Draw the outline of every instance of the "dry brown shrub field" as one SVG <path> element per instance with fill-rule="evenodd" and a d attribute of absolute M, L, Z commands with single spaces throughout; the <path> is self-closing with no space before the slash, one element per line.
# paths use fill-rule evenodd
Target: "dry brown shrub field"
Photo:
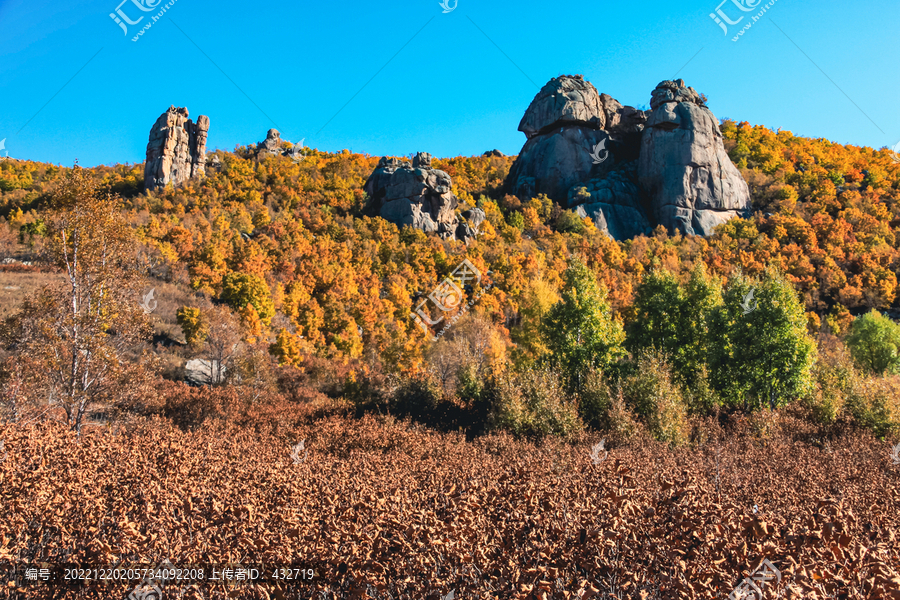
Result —
<path fill-rule="evenodd" d="M 900 465 L 892 465 L 889 443 L 851 432 L 818 438 L 788 414 L 775 414 L 762 437 L 758 424 L 736 420 L 696 425 L 705 443 L 677 449 L 646 439 L 610 448 L 596 465 L 590 456 L 596 433 L 570 441 L 522 442 L 502 434 L 467 440 L 462 433 L 441 434 L 389 416 L 353 417 L 334 401 L 252 403 L 204 391 L 206 420 L 180 418 L 181 427 L 159 413 L 86 430 L 80 436 L 47 421 L 0 425 L 0 563 L 158 564 L 165 559 L 177 566 L 213 563 L 302 566 L 316 571 L 312 581 L 223 587 L 196 584 L 164 590 L 164 598 L 445 598 L 452 590 L 454 598 L 724 598 L 766 558 L 781 571 L 781 580 L 763 587 L 764 598 L 900 598 Z M 10 598 L 126 598 L 134 585 L 89 583 L 80 587 L 20 583 L 0 592 Z M 305 451 L 291 456 L 291 447 L 305 439 Z M 170 404 L 161 413 L 187 410 Z"/>

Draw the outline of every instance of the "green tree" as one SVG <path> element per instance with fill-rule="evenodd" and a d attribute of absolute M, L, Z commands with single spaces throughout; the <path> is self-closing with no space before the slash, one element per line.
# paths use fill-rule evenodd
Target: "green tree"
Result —
<path fill-rule="evenodd" d="M 205 340 L 209 332 L 208 327 L 199 308 L 184 306 L 176 310 L 176 322 L 181 328 L 187 344 L 193 347 L 201 345 Z"/>
<path fill-rule="evenodd" d="M 804 394 L 812 383 L 812 370 L 815 360 L 815 344 L 808 334 L 804 308 L 792 286 L 779 275 L 770 270 L 758 285 L 753 286 L 751 281 L 742 276 L 734 277 L 725 288 L 724 303 L 716 312 L 711 330 L 710 377 L 713 385 L 727 403 L 748 410 L 756 410 L 767 404 L 772 409 Z"/>
<path fill-rule="evenodd" d="M 655 270 L 646 275 L 637 289 L 634 303 L 635 319 L 629 326 L 626 347 L 635 355 L 650 349 L 661 350 L 668 356 L 678 382 L 688 387 L 694 386 L 708 360 L 710 337 L 709 325 L 714 313 L 721 304 L 721 285 L 708 275 L 705 264 L 699 263 L 691 272 L 690 280 L 684 285 L 679 284 L 674 275 L 666 270 Z"/>
<path fill-rule="evenodd" d="M 563 276 L 564 284 L 560 294 L 561 299 L 549 310 L 542 323 L 541 329 L 549 351 L 543 360 L 557 368 L 564 374 L 570 389 L 578 390 L 582 387 L 583 376 L 589 368 L 595 367 L 604 370 L 624 355 L 623 343 L 625 336 L 621 323 L 613 316 L 605 288 L 599 286 L 592 272 L 578 258 L 572 258 Z"/>
<path fill-rule="evenodd" d="M 275 313 L 275 309 L 269 288 L 264 279 L 257 275 L 239 272 L 233 272 L 226 275 L 223 279 L 221 299 L 236 310 L 241 310 L 249 304 L 252 304 L 262 322 L 267 326 L 271 323 L 271 320 Z"/>
<path fill-rule="evenodd" d="M 582 218 L 573 210 L 564 210 L 559 216 L 556 222 L 556 230 L 563 233 L 569 233 L 582 234 L 585 229 L 585 224 Z"/>
<path fill-rule="evenodd" d="M 879 374 L 900 372 L 900 325 L 873 309 L 868 313 L 855 319 L 851 326 L 849 335 L 846 340 L 854 360 L 862 367 L 868 370 Z"/>

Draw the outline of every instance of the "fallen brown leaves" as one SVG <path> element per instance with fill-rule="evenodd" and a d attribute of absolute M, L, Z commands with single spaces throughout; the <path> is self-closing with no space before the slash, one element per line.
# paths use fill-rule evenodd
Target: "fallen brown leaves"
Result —
<path fill-rule="evenodd" d="M 467 443 L 462 435 L 439 435 L 414 425 L 369 417 L 359 420 L 334 415 L 315 420 L 304 419 L 299 409 L 259 410 L 255 423 L 207 423 L 191 433 L 179 430 L 163 419 L 148 419 L 125 429 L 89 433 L 80 439 L 50 424 L 5 425 L 0 432 L 7 454 L 0 467 L 0 562 L 157 563 L 168 558 L 175 566 L 205 563 L 303 564 L 317 571 L 313 583 L 238 587 L 227 598 L 309 598 L 313 592 L 329 592 L 320 598 L 438 598 L 455 589 L 455 598 L 723 598 L 766 557 L 782 572 L 782 581 L 765 586 L 766 598 L 900 598 L 900 545 L 898 541 L 900 467 L 891 465 L 887 443 L 852 435 L 821 448 L 783 438 L 767 441 L 737 435 L 724 444 L 675 451 L 651 442 L 610 449 L 607 459 L 595 466 L 589 456 L 593 437 L 572 445 L 551 441 L 539 447 L 496 435 Z M 121 586 L 89 586 L 57 592 L 56 597 L 124 598 L 129 590 Z M 225 588 L 186 590 L 184 597 L 227 597 Z M 298 463 L 291 459 L 291 447 L 304 438 L 307 459 Z M 45 587 L 17 591 L 21 597 L 49 597 Z"/>

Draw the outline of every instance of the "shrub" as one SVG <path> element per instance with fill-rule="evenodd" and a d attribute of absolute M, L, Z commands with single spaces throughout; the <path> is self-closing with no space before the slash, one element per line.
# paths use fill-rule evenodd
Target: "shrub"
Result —
<path fill-rule="evenodd" d="M 622 442 L 631 438 L 638 432 L 639 426 L 633 413 L 629 410 L 624 398 L 622 390 L 620 386 L 615 393 L 610 395 L 610 404 L 606 422 L 606 428 L 611 435 L 613 444 Z"/>
<path fill-rule="evenodd" d="M 707 369 L 704 364 L 696 373 L 692 379 L 687 381 L 683 387 L 684 402 L 688 410 L 689 414 L 697 416 L 709 415 L 722 403 L 721 399 L 711 384 Z"/>
<path fill-rule="evenodd" d="M 417 374 L 404 379 L 396 390 L 394 398 L 394 408 L 398 414 L 411 416 L 415 419 L 429 423 L 434 422 L 439 408 L 443 400 L 442 387 L 430 374 Z"/>
<path fill-rule="evenodd" d="M 623 393 L 628 404 L 645 423 L 649 431 L 657 440 L 679 445 L 687 441 L 688 428 L 686 408 L 680 389 L 672 380 L 672 371 L 669 359 L 660 351 L 645 351 L 639 355 L 634 372 L 626 377 L 623 382 Z"/>
<path fill-rule="evenodd" d="M 803 405 L 809 410 L 812 421 L 818 425 L 829 426 L 835 424 L 844 412 L 845 401 L 854 391 L 859 379 L 847 348 L 832 336 L 822 336 L 820 346 L 820 357 L 812 371 L 813 383 L 808 393 L 803 399 Z"/>
<path fill-rule="evenodd" d="M 878 437 L 882 437 L 900 428 L 900 375 L 889 377 L 871 377 L 860 380 L 853 391 L 848 397 L 846 403 L 846 409 L 857 425 L 869 430 Z"/>
<path fill-rule="evenodd" d="M 181 328 L 187 344 L 194 347 L 200 346 L 205 340 L 208 334 L 208 325 L 204 320 L 200 308 L 183 306 L 176 311 L 176 322 Z"/>
<path fill-rule="evenodd" d="M 489 390 L 491 406 L 489 421 L 492 428 L 506 430 L 516 436 L 537 439 L 550 435 L 567 436 L 583 428 L 579 418 L 576 404 L 566 397 L 561 376 L 556 370 L 546 368 L 496 374 L 491 380 Z"/>
<path fill-rule="evenodd" d="M 559 216 L 556 222 L 556 230 L 562 233 L 569 233 L 580 234 L 584 232 L 585 228 L 585 224 L 582 218 L 580 218 L 576 212 L 572 210 L 564 210 Z"/>
<path fill-rule="evenodd" d="M 610 412 L 612 408 L 613 396 L 606 382 L 602 371 L 598 369 L 590 369 L 584 379 L 584 385 L 579 396 L 578 411 L 582 421 L 587 425 L 599 429 L 610 429 Z"/>
<path fill-rule="evenodd" d="M 855 319 L 850 328 L 850 333 L 847 339 L 853 358 L 863 368 L 878 374 L 900 372 L 900 325 L 873 309 L 868 313 Z"/>

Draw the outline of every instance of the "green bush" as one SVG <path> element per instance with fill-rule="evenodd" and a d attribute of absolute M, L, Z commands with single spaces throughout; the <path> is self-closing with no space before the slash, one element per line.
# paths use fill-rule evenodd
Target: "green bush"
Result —
<path fill-rule="evenodd" d="M 576 403 L 566 396 L 561 375 L 554 370 L 547 368 L 502 373 L 491 378 L 489 391 L 491 406 L 489 421 L 492 428 L 506 430 L 516 436 L 537 439 L 550 435 L 567 436 L 582 429 L 582 424 L 579 418 Z"/>
<path fill-rule="evenodd" d="M 578 411 L 580 417 L 585 424 L 596 429 L 608 429 L 610 425 L 610 413 L 612 408 L 613 396 L 605 380 L 603 373 L 598 369 L 590 369 L 584 377 L 584 384 L 579 396 Z"/>
<path fill-rule="evenodd" d="M 900 372 L 900 325 L 873 309 L 868 313 L 855 319 L 852 323 L 847 341 L 854 359 L 862 368 L 879 374 Z"/>
<path fill-rule="evenodd" d="M 433 377 L 427 374 L 420 374 L 403 379 L 395 392 L 393 406 L 395 412 L 400 415 L 409 416 L 417 420 L 430 424 L 435 421 L 444 399 L 441 386 Z"/>
<path fill-rule="evenodd" d="M 881 437 L 900 430 L 900 375 L 889 377 L 870 377 L 858 381 L 853 390 L 848 396 L 846 402 L 846 409 L 856 424 L 870 431 L 876 436 Z"/>
<path fill-rule="evenodd" d="M 575 211 L 569 210 L 564 210 L 559 216 L 556 222 L 556 230 L 562 233 L 567 233 L 582 234 L 585 229 L 585 224 L 583 220 Z"/>
<path fill-rule="evenodd" d="M 829 339 L 825 339 L 821 345 L 820 356 L 812 372 L 813 384 L 803 399 L 803 404 L 809 411 L 813 422 L 819 425 L 828 426 L 835 424 L 842 416 L 847 398 L 851 396 L 859 384 L 859 378 L 847 349 L 836 337 Z"/>
<path fill-rule="evenodd" d="M 722 404 L 721 399 L 711 384 L 706 366 L 704 365 L 695 374 L 693 378 L 685 383 L 683 389 L 684 400 L 690 415 L 701 416 L 712 414 L 716 407 Z"/>
<path fill-rule="evenodd" d="M 623 394 L 627 403 L 646 425 L 651 434 L 658 440 L 681 446 L 687 441 L 688 433 L 687 411 L 680 389 L 673 381 L 671 364 L 665 354 L 659 351 L 645 351 L 638 356 L 634 371 L 623 380 Z"/>

